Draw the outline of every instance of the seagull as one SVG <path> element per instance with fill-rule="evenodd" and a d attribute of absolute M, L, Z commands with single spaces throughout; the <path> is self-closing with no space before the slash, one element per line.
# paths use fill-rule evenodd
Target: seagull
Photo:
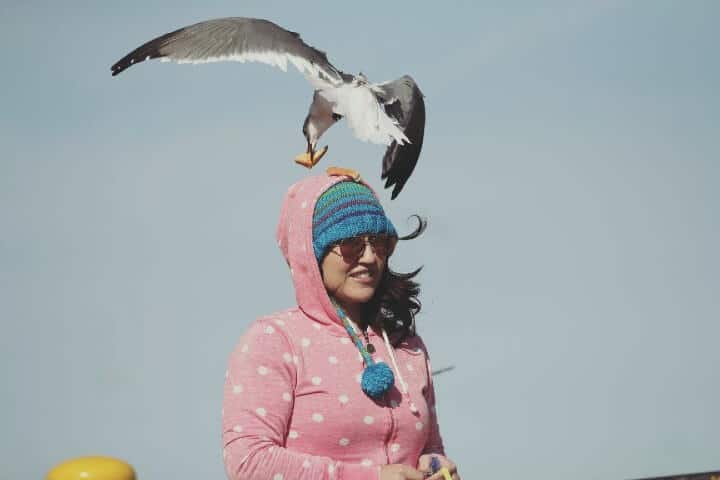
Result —
<path fill-rule="evenodd" d="M 307 150 L 294 161 L 311 169 L 327 151 L 327 146 L 318 151 L 317 144 L 321 136 L 334 124 L 344 118 L 356 139 L 387 146 L 382 162 L 381 178 L 385 181 L 385 188 L 393 188 L 390 198 L 395 199 L 414 170 L 422 148 L 425 122 L 425 106 L 422 92 L 411 76 L 405 74 L 396 80 L 373 84 L 361 73 L 354 75 L 345 73 L 331 64 L 325 53 L 305 43 L 298 33 L 287 30 L 268 20 L 242 17 L 227 17 L 205 21 L 184 27 L 150 40 L 123 57 L 111 67 L 112 76 L 116 76 L 133 65 L 151 59 L 181 63 L 205 63 L 221 61 L 260 62 L 286 70 L 289 62 L 302 73 L 314 89 L 312 100 L 301 130 L 307 141 Z"/>

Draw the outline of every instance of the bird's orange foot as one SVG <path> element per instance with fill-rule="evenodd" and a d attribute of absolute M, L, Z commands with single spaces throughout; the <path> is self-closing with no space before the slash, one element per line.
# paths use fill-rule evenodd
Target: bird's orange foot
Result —
<path fill-rule="evenodd" d="M 320 150 L 316 152 L 313 156 L 308 152 L 302 154 L 295 157 L 295 162 L 309 169 L 316 165 L 320 160 L 326 153 L 328 149 L 327 145 Z"/>
<path fill-rule="evenodd" d="M 330 176 L 346 176 L 352 178 L 356 182 L 360 182 L 361 178 L 359 172 L 351 169 L 339 167 L 328 167 L 325 172 Z"/>

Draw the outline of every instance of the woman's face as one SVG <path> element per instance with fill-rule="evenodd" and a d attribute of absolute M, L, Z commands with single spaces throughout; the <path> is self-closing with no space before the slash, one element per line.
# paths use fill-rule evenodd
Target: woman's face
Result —
<path fill-rule="evenodd" d="M 325 287 L 331 297 L 336 299 L 343 307 L 356 308 L 368 302 L 373 296 L 378 286 L 387 263 L 387 258 L 391 252 L 384 248 L 373 248 L 367 236 L 360 236 L 363 240 L 362 252 L 357 255 L 343 255 L 342 247 L 338 245 L 332 246 L 323 259 L 320 266 Z"/>

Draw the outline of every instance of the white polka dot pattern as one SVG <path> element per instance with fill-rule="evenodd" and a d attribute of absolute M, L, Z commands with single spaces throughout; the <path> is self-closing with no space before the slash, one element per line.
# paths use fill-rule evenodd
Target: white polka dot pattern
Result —
<path fill-rule="evenodd" d="M 396 362 L 409 387 L 409 394 L 403 395 L 397 390 L 386 399 L 385 409 L 371 402 L 360 390 L 365 365 L 351 339 L 338 336 L 325 325 L 313 322 L 297 309 L 270 316 L 261 317 L 244 338 L 240 338 L 237 349 L 230 355 L 225 386 L 225 411 L 223 425 L 225 444 L 239 439 L 273 437 L 265 444 L 270 446 L 278 442 L 275 453 L 283 449 L 283 432 L 287 448 L 301 449 L 311 442 L 324 437 L 330 450 L 337 453 L 336 459 L 352 456 L 356 470 L 372 478 L 379 464 L 397 463 L 425 447 L 437 448 L 435 416 L 426 417 L 426 399 L 430 386 L 427 381 L 424 354 L 415 355 L 412 350 L 417 343 L 395 350 Z M 311 475 L 328 480 L 339 480 L 343 477 L 342 464 L 329 459 L 299 454 L 294 464 L 295 474 L 282 463 L 266 462 L 255 466 L 260 477 L 266 480 L 292 480 L 288 475 L 300 478 Z M 392 416 L 400 415 L 400 420 L 410 429 L 400 428 L 387 440 L 385 453 L 368 445 L 361 439 L 368 435 L 381 435 L 389 426 L 386 408 L 393 406 Z M 381 348 L 372 356 L 377 362 L 384 361 L 395 371 L 384 345 L 375 345 Z M 229 448 L 227 462 L 232 467 L 242 460 L 241 450 Z M 289 408 L 295 410 L 295 421 L 283 417 Z M 299 245 L 295 245 L 292 255 L 299 255 Z M 345 427 L 335 428 L 338 422 Z M 279 441 L 274 432 L 280 432 Z"/>

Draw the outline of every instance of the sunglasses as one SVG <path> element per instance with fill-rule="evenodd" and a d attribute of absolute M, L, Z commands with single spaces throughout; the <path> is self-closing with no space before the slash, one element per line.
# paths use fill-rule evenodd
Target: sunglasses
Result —
<path fill-rule="evenodd" d="M 397 242 L 397 237 L 385 235 L 363 235 L 344 239 L 336 243 L 332 246 L 331 251 L 342 256 L 344 261 L 348 263 L 352 263 L 361 257 L 365 251 L 365 247 L 369 244 L 376 256 L 386 258 L 392 255 Z"/>

